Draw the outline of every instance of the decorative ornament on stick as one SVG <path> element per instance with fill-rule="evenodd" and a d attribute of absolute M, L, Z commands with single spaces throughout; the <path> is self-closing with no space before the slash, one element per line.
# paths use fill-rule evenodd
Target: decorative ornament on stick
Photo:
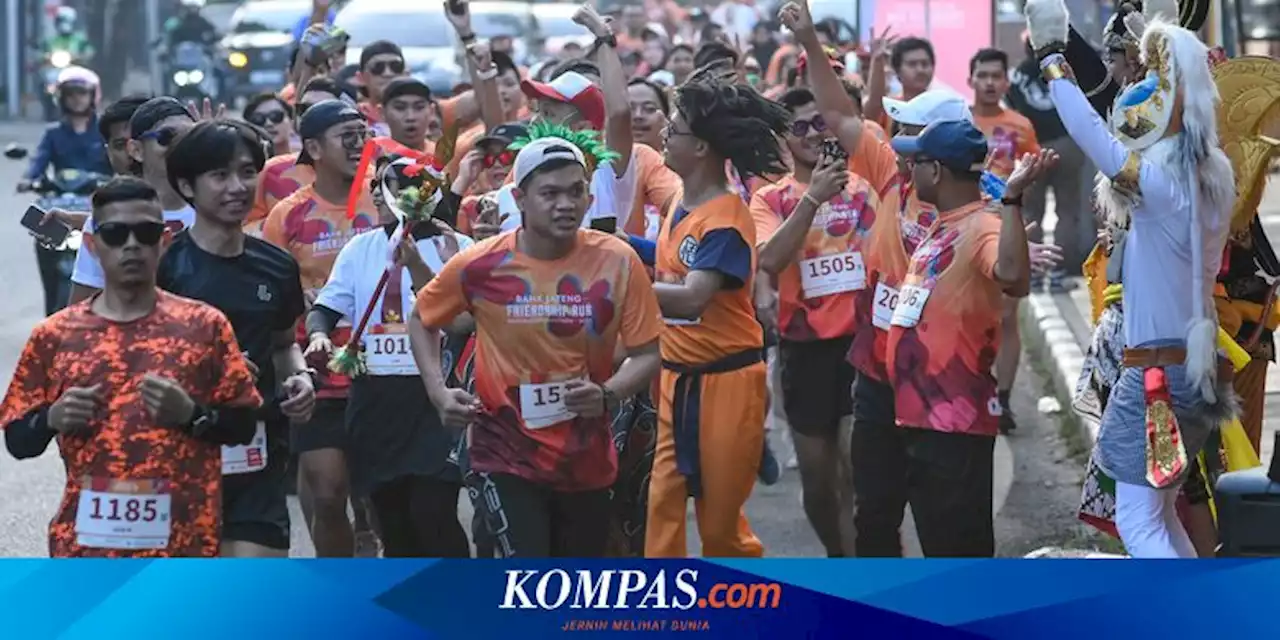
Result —
<path fill-rule="evenodd" d="M 375 139 L 366 144 L 356 182 L 357 186 L 366 184 L 363 177 L 376 152 L 387 152 L 400 156 L 384 167 L 376 180 L 384 202 L 397 219 L 397 225 L 390 238 L 387 265 L 347 345 L 335 353 L 328 364 L 330 371 L 351 377 L 363 376 L 368 370 L 365 355 L 361 346 L 363 335 L 379 300 L 381 300 L 393 269 L 404 268 L 397 264 L 397 251 L 403 239 L 416 224 L 431 224 L 432 213 L 443 198 L 442 190 L 447 189 L 450 182 L 445 169 L 451 158 L 457 133 L 456 127 L 450 127 L 438 145 L 436 155 L 415 152 L 387 139 Z M 354 202 L 357 196 L 353 196 L 348 202 Z"/>

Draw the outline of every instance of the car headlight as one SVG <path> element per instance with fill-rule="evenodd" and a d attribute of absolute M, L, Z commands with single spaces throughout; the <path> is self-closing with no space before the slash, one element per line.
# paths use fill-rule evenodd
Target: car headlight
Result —
<path fill-rule="evenodd" d="M 176 85 L 180 86 L 184 86 L 188 84 L 188 79 L 189 77 L 187 71 L 179 71 L 174 73 L 173 79 Z"/>
<path fill-rule="evenodd" d="M 249 62 L 248 57 L 245 53 L 236 51 L 238 52 L 232 52 L 228 57 L 228 63 L 235 68 L 242 68 L 248 65 Z"/>
<path fill-rule="evenodd" d="M 200 70 L 194 70 L 188 73 L 188 81 L 192 84 L 198 84 L 202 82 L 204 78 L 204 73 Z"/>
<path fill-rule="evenodd" d="M 62 50 L 58 50 L 51 53 L 50 61 L 53 66 L 59 68 L 64 68 L 70 65 L 72 61 L 72 57 L 69 52 Z"/>

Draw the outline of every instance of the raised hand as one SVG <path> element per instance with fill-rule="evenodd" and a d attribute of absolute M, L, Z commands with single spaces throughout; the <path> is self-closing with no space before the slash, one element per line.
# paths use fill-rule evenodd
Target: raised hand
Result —
<path fill-rule="evenodd" d="M 1043 149 L 1039 152 L 1024 154 L 1017 162 L 1013 171 L 1006 183 L 1004 198 L 1009 199 L 1020 198 L 1027 188 L 1043 177 L 1056 166 L 1060 158 L 1056 151 L 1049 149 Z"/>

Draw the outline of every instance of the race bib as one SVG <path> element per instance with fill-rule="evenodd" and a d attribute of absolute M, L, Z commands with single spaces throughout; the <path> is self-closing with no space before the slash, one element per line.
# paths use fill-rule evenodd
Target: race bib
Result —
<path fill-rule="evenodd" d="M 76 518 L 77 544 L 84 547 L 118 549 L 161 549 L 168 546 L 171 530 L 171 497 L 168 492 L 167 481 L 147 480 L 132 481 L 85 477 L 79 499 Z"/>
<path fill-rule="evenodd" d="M 809 299 L 863 289 L 866 285 L 866 272 L 862 257 L 860 252 L 843 252 L 800 261 L 801 283 L 805 298 Z"/>
<path fill-rule="evenodd" d="M 376 376 L 417 375 L 418 371 L 413 355 L 406 326 L 402 324 L 374 325 L 364 336 L 365 355 L 369 373 Z"/>
<path fill-rule="evenodd" d="M 228 446 L 222 446 L 222 472 L 223 476 L 257 472 L 267 468 L 267 445 L 264 421 L 258 421 L 253 439 L 248 445 Z"/>
<path fill-rule="evenodd" d="M 873 325 L 877 328 L 888 331 L 900 296 L 897 289 L 877 282 L 873 305 Z"/>
<path fill-rule="evenodd" d="M 520 394 L 521 414 L 527 428 L 533 430 L 545 428 L 576 417 L 576 415 L 565 408 L 564 402 L 565 386 L 573 380 L 565 380 L 556 382 L 537 384 L 524 384 L 520 386 Z"/>
<path fill-rule="evenodd" d="M 915 326 L 919 323 L 924 306 L 930 294 L 929 290 L 916 285 L 906 285 L 901 290 L 899 298 L 891 320 L 891 325 L 909 328 Z"/>

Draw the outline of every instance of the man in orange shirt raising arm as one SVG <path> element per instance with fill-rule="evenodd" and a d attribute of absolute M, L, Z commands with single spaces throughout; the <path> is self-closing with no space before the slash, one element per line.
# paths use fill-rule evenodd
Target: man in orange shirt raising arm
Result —
<path fill-rule="evenodd" d="M 998 348 L 1004 295 L 1023 297 L 1029 291 L 1030 255 L 1020 210 L 1022 190 L 1057 163 L 1054 152 L 1024 157 L 1009 180 L 1000 215 L 990 212 L 979 185 L 987 150 L 985 136 L 969 121 L 953 121 L 932 123 L 917 136 L 895 136 L 894 148 L 910 162 L 920 199 L 937 205 L 940 219 L 913 254 L 890 323 L 887 365 L 894 391 L 897 423 L 901 430 L 900 448 L 887 447 L 880 455 L 897 459 L 898 476 L 882 475 L 880 482 L 899 484 L 912 509 L 923 553 L 930 557 L 991 557 L 994 553 L 992 494 L 994 447 L 1001 410 L 991 369 Z"/>
<path fill-rule="evenodd" d="M 474 490 L 485 495 L 486 519 L 500 555 L 507 557 L 601 557 L 605 552 L 611 518 L 609 490 L 618 472 L 609 421 L 620 400 L 640 392 L 650 383 L 658 368 L 659 309 L 643 265 L 628 245 L 614 236 L 580 227 L 590 203 L 587 161 L 581 149 L 565 138 L 545 137 L 530 142 L 517 155 L 513 173 L 523 222 L 520 228 L 479 243 L 455 257 L 419 293 L 410 332 L 415 359 L 431 398 L 447 425 L 467 428 L 468 456 Z M 475 397 L 461 389 L 447 388 L 442 377 L 439 331 L 464 311 L 472 314 L 476 322 Z M 614 353 L 620 345 L 628 357 L 614 372 Z"/>
<path fill-rule="evenodd" d="M 786 173 L 780 139 L 791 118 L 786 109 L 733 78 L 733 70 L 709 67 L 694 75 L 675 95 L 675 112 L 666 130 L 665 161 L 682 178 L 683 192 L 672 200 L 657 246 L 655 287 L 666 323 L 661 342 L 664 369 L 660 381 L 659 432 L 651 479 L 645 554 L 649 557 L 683 557 L 686 553 L 686 507 L 689 496 L 694 498 L 704 557 L 762 556 L 764 547 L 751 531 L 743 507 L 753 488 L 763 446 L 766 368 L 763 359 L 763 337 L 753 302 L 756 233 L 747 204 L 729 188 L 725 167 L 728 161 L 746 178 Z"/>

